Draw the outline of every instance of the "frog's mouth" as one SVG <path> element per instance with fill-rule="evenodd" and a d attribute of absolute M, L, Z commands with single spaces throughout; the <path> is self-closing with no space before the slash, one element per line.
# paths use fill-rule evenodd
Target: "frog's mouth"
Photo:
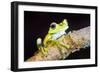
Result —
<path fill-rule="evenodd" d="M 59 32 L 58 32 L 52 35 L 53 38 L 51 39 L 55 40 L 62 36 L 63 35 L 67 33 L 65 31 L 61 31 Z"/>

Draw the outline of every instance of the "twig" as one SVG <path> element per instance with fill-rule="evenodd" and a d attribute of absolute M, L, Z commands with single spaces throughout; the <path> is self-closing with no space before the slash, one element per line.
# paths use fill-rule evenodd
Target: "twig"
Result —
<path fill-rule="evenodd" d="M 63 57 L 65 57 L 65 58 L 69 56 L 71 53 L 78 51 L 82 48 L 88 47 L 90 44 L 90 27 L 86 27 L 84 28 L 83 28 L 79 30 L 75 30 L 71 32 L 67 33 L 69 34 L 64 35 L 58 39 L 56 40 L 58 41 L 65 45 L 67 44 L 71 46 L 69 47 L 71 48 L 67 49 L 63 47 L 61 49 L 65 50 L 63 52 Z M 34 54 L 34 56 L 33 56 L 26 61 L 38 61 L 53 60 L 58 60 L 62 58 L 62 55 L 59 50 L 60 48 L 58 46 L 51 43 L 51 44 L 48 45 L 48 54 L 49 55 L 45 56 L 39 51 Z"/>

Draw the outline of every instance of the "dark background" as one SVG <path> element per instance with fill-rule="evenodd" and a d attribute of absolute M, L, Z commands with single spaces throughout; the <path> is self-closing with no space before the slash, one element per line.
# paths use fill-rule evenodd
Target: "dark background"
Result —
<path fill-rule="evenodd" d="M 90 15 L 88 14 L 82 14 L 66 13 L 56 13 L 52 12 L 54 13 L 46 12 L 38 12 L 24 11 L 24 60 L 26 60 L 32 56 L 33 56 L 35 51 L 37 50 L 36 41 L 37 38 L 40 37 L 43 39 L 47 33 L 51 23 L 54 22 L 58 23 L 62 22 L 63 19 L 67 19 L 69 24 L 70 30 L 77 30 L 85 27 L 90 26 Z M 67 58 L 65 59 L 83 59 L 90 58 L 90 47 L 85 48 L 87 49 L 83 49 L 79 51 L 72 54 Z"/>

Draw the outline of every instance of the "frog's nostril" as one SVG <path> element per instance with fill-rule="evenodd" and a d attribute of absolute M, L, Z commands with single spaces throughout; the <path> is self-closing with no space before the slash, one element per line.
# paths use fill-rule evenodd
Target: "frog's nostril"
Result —
<path fill-rule="evenodd" d="M 52 23 L 50 26 L 51 28 L 55 28 L 56 27 L 56 23 Z"/>

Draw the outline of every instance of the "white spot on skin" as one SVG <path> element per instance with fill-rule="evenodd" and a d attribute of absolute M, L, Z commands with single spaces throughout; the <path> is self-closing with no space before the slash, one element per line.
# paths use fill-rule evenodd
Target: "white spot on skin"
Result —
<path fill-rule="evenodd" d="M 37 43 L 38 45 L 42 44 L 42 39 L 40 38 L 37 39 Z"/>

